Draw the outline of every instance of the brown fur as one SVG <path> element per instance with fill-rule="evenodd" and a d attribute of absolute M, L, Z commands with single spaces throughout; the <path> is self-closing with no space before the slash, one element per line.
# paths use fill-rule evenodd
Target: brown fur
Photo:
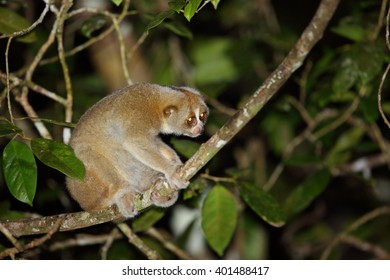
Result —
<path fill-rule="evenodd" d="M 199 92 L 193 89 L 185 87 L 167 87 L 145 83 L 141 83 L 124 88 L 101 100 L 87 111 L 81 118 L 73 133 L 70 143 L 78 157 L 84 162 L 86 169 L 85 180 L 67 179 L 67 186 L 73 198 L 87 211 L 100 209 L 116 203 L 123 216 L 128 218 L 138 214 L 133 202 L 134 194 L 146 192 L 157 180 L 166 180 L 170 188 L 177 190 L 188 186 L 188 182 L 183 180 L 177 175 L 176 171 L 182 164 L 176 153 L 159 138 L 158 134 L 165 133 L 195 137 L 199 135 L 203 130 L 205 119 L 199 120 L 199 114 L 208 115 L 208 110 Z M 177 200 L 178 195 L 176 191 L 171 197 L 160 197 L 153 193 L 151 198 L 156 206 L 167 207 L 171 205 Z M 189 126 L 186 120 L 190 117 L 197 120 L 195 126 Z"/>

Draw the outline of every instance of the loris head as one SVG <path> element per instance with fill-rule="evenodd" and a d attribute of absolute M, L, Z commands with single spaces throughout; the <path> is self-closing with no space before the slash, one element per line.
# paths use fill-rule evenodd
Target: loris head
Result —
<path fill-rule="evenodd" d="M 185 135 L 191 137 L 196 137 L 202 134 L 208 115 L 208 109 L 201 94 L 195 89 L 187 87 L 167 87 L 167 90 L 173 97 L 163 109 L 163 116 L 162 133 L 181 135 Z"/>

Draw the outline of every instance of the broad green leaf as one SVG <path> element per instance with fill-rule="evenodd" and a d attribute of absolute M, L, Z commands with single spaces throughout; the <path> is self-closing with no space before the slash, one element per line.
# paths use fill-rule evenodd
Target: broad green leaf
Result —
<path fill-rule="evenodd" d="M 144 231 L 148 229 L 152 226 L 164 216 L 166 211 L 164 209 L 160 208 L 151 208 L 151 209 L 132 220 L 132 229 L 136 232 L 140 232 Z"/>
<path fill-rule="evenodd" d="M 217 9 L 218 5 L 220 1 L 221 0 L 211 0 L 211 2 L 214 7 L 214 9 Z"/>
<path fill-rule="evenodd" d="M 172 1 L 168 2 L 170 9 L 178 13 L 182 10 L 186 3 L 186 0 L 175 0 L 177 1 Z"/>
<path fill-rule="evenodd" d="M 206 238 L 212 249 L 220 256 L 221 256 L 230 242 L 236 227 L 237 217 L 237 205 L 234 197 L 227 189 L 220 185 L 216 185 L 208 194 L 203 204 L 202 211 L 202 228 Z"/>
<path fill-rule="evenodd" d="M 122 0 L 111 0 L 111 2 L 112 2 L 117 6 L 118 6 L 124 1 Z"/>
<path fill-rule="evenodd" d="M 269 193 L 258 187 L 255 187 L 247 183 L 240 187 L 240 192 L 245 202 L 249 205 L 251 209 L 265 221 L 271 225 L 276 227 L 280 227 L 284 225 L 286 220 L 285 215 L 282 208 L 273 196 Z"/>
<path fill-rule="evenodd" d="M 203 0 L 189 0 L 188 4 L 185 6 L 184 11 L 184 15 L 187 20 L 190 21 L 193 16 L 194 16 L 200 5 L 202 1 Z"/>
<path fill-rule="evenodd" d="M 62 143 L 47 139 L 40 138 L 36 138 L 31 141 L 31 146 L 34 153 L 37 158 L 45 164 L 59 171 L 72 178 L 80 179 L 80 180 L 84 178 L 85 169 L 83 164 L 75 155 L 73 150 L 69 146 Z"/>
<path fill-rule="evenodd" d="M 22 130 L 18 127 L 8 123 L 4 123 L 6 124 L 0 124 L 0 137 L 6 136 L 12 134 L 14 134 L 22 132 Z"/>
<path fill-rule="evenodd" d="M 172 16 L 174 13 L 174 11 L 170 10 L 169 11 L 165 11 L 158 14 L 153 18 L 151 22 L 147 25 L 146 30 L 147 31 L 148 31 L 153 28 L 157 27 L 159 25 L 168 17 Z"/>
<path fill-rule="evenodd" d="M 177 152 L 181 154 L 187 158 L 189 158 L 199 149 L 200 145 L 200 144 L 191 140 L 183 139 L 172 139 L 171 142 L 174 148 Z"/>
<path fill-rule="evenodd" d="M 306 208 L 316 198 L 323 192 L 328 184 L 331 177 L 328 170 L 323 170 L 314 174 L 307 178 L 297 187 L 293 190 L 287 198 L 284 208 L 286 214 L 289 218 L 295 215 Z"/>
<path fill-rule="evenodd" d="M 12 195 L 17 199 L 32 206 L 33 200 L 36 192 L 37 178 L 37 169 L 35 159 L 31 150 L 25 143 L 23 143 L 13 140 L 8 143 L 3 152 L 3 170 L 6 183 Z"/>
<path fill-rule="evenodd" d="M 101 15 L 96 15 L 87 19 L 82 25 L 81 30 L 80 30 L 83 35 L 88 38 L 91 38 L 93 33 L 94 32 L 102 28 L 107 22 L 107 20 L 105 16 Z"/>
<path fill-rule="evenodd" d="M 27 20 L 12 10 L 7 8 L 0 8 L 0 34 L 10 34 L 28 28 L 30 25 Z M 36 36 L 35 32 L 30 32 L 30 33 L 23 36 L 17 38 L 18 41 L 26 43 L 30 43 L 36 40 Z"/>

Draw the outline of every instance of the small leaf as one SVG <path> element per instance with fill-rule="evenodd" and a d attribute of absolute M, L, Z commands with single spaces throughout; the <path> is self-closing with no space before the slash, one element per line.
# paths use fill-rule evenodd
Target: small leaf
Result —
<path fill-rule="evenodd" d="M 20 31 L 29 27 L 30 25 L 27 20 L 12 10 L 7 8 L 0 8 L 0 34 L 11 34 L 15 32 Z M 30 33 L 23 36 L 17 38 L 18 41 L 26 43 L 30 43 L 36 40 L 36 36 L 35 32 L 30 32 Z"/>
<path fill-rule="evenodd" d="M 93 33 L 94 32 L 102 28 L 107 22 L 107 20 L 105 16 L 101 15 L 96 15 L 87 19 L 82 25 L 81 30 L 80 30 L 83 35 L 88 38 L 91 38 Z"/>
<path fill-rule="evenodd" d="M 191 39 L 193 38 L 193 35 L 191 31 L 185 26 L 178 22 L 168 22 L 164 24 L 165 27 L 173 32 L 178 35 L 186 38 Z"/>
<path fill-rule="evenodd" d="M 36 138 L 31 141 L 31 146 L 33 151 L 37 158 L 45 164 L 59 171 L 72 178 L 80 179 L 80 180 L 84 178 L 85 170 L 83 163 L 77 158 L 73 151 L 71 147 L 62 143 L 47 139 L 40 138 Z"/>
<path fill-rule="evenodd" d="M 10 191 L 13 196 L 20 201 L 28 204 L 32 207 L 33 200 L 36 192 L 37 178 L 37 169 L 35 159 L 31 150 L 25 143 L 23 143 L 13 140 L 8 143 L 3 152 L 3 169 L 5 180 Z"/>
<path fill-rule="evenodd" d="M 117 6 L 119 6 L 123 1 L 124 0 L 110 0 Z"/>
<path fill-rule="evenodd" d="M 347 21 L 343 21 L 336 27 L 332 28 L 332 31 L 337 34 L 345 38 L 349 39 L 353 41 L 358 42 L 364 41 L 367 37 L 368 35 L 367 28 L 364 28 L 361 23 Z"/>
<path fill-rule="evenodd" d="M 135 233 L 144 231 L 148 229 L 152 226 L 164 216 L 166 211 L 162 208 L 151 208 L 151 209 L 132 220 L 132 228 Z"/>
<path fill-rule="evenodd" d="M 237 205 L 234 197 L 227 189 L 217 184 L 208 194 L 203 204 L 202 211 L 202 228 L 208 242 L 214 251 L 220 256 L 222 255 L 227 246 L 230 242 L 236 227 L 237 217 Z"/>
<path fill-rule="evenodd" d="M 193 157 L 191 156 L 199 149 L 200 145 L 200 144 L 191 140 L 183 139 L 172 139 L 171 142 L 175 150 L 187 158 Z"/>
<path fill-rule="evenodd" d="M 265 192 L 262 188 L 255 187 L 249 184 L 244 184 L 240 189 L 241 196 L 242 196 L 245 202 L 249 205 L 251 209 L 265 221 L 271 225 L 277 227 L 282 227 L 285 223 L 285 215 L 281 207 L 274 197 L 269 193 Z"/>
<path fill-rule="evenodd" d="M 190 21 L 191 19 L 195 14 L 202 1 L 203 0 L 190 0 L 186 6 L 185 5 L 184 11 L 184 15 L 187 20 Z"/>
<path fill-rule="evenodd" d="M 322 170 L 312 175 L 303 181 L 299 186 L 295 188 L 287 198 L 284 209 L 289 218 L 295 215 L 306 208 L 310 203 L 324 191 L 330 180 L 331 176 L 328 170 Z"/>
<path fill-rule="evenodd" d="M 211 0 L 212 5 L 213 5 L 215 10 L 216 10 L 220 1 L 221 0 Z"/>
<path fill-rule="evenodd" d="M 172 16 L 174 12 L 171 10 L 167 11 L 165 11 L 158 14 L 153 18 L 151 22 L 147 25 L 146 30 L 147 31 L 148 31 L 153 28 L 157 27 L 159 25 L 168 17 Z"/>
<path fill-rule="evenodd" d="M 186 3 L 186 0 L 175 0 L 177 1 L 172 1 L 168 2 L 168 4 L 171 10 L 172 10 L 178 13 L 182 10 Z"/>
<path fill-rule="evenodd" d="M 8 123 L 4 124 L 0 124 L 0 137 L 7 136 L 7 135 L 14 134 L 22 132 L 22 130 L 18 127 Z"/>

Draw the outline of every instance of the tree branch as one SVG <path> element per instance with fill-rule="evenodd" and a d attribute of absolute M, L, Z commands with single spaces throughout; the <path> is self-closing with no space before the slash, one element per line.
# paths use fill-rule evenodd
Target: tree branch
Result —
<path fill-rule="evenodd" d="M 189 180 L 191 178 L 251 120 L 276 93 L 296 70 L 302 65 L 304 60 L 316 43 L 320 40 L 340 1 L 341 0 L 322 0 L 312 20 L 288 55 L 279 66 L 254 93 L 244 106 L 214 135 L 205 143 L 203 144 L 194 156 L 186 162 L 181 171 L 182 177 Z M 64 219 L 58 231 L 63 231 L 72 230 L 106 222 L 120 219 L 121 217 L 115 205 L 102 210 L 90 213 L 84 212 L 72 213 L 34 219 L 11 221 L 4 221 L 0 222 L 5 227 L 15 236 L 19 236 L 46 233 L 51 230 L 54 222 L 60 218 Z M 154 189 L 152 187 L 148 192 L 137 197 L 135 202 L 138 210 L 142 210 L 152 205 L 149 196 Z"/>

